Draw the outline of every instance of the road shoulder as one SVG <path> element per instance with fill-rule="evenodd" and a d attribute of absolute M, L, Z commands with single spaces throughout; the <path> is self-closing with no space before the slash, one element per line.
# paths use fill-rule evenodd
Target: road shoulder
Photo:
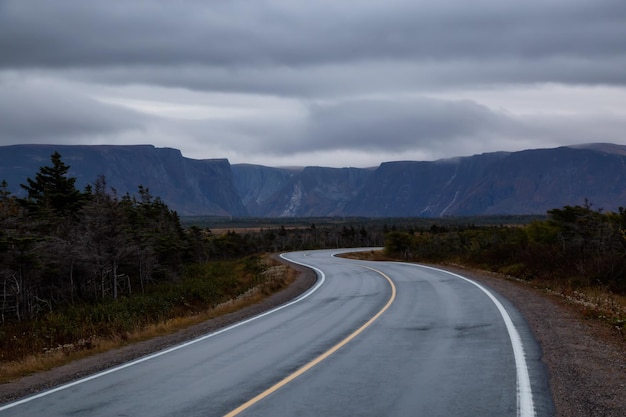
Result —
<path fill-rule="evenodd" d="M 524 317 L 541 347 L 543 355 L 542 359 L 549 370 L 550 383 L 557 417 L 619 417 L 626 416 L 626 345 L 626 340 L 606 323 L 584 317 L 580 310 L 561 298 L 541 289 L 534 288 L 527 283 L 484 272 L 455 267 L 436 266 L 443 269 L 459 274 L 488 286 L 512 302 Z"/>

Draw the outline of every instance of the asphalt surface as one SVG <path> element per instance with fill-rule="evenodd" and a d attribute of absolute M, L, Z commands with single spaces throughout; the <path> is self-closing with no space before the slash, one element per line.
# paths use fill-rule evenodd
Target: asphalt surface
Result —
<path fill-rule="evenodd" d="M 318 284 L 298 299 L 273 311 L 168 350 L 42 394 L 0 407 L 0 416 L 185 416 L 340 416 L 546 416 L 554 414 L 545 371 L 540 359 L 540 351 L 519 313 L 505 299 L 454 274 L 407 264 L 356 261 L 331 257 L 336 251 L 313 251 L 287 254 L 288 259 L 317 268 Z"/>

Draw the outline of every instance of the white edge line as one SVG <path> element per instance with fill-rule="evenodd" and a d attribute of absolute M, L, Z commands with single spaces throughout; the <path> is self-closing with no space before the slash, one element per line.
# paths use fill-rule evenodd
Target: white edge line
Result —
<path fill-rule="evenodd" d="M 523 344 L 520 336 L 510 316 L 504 307 L 496 297 L 487 289 L 478 283 L 474 281 L 455 273 L 441 269 L 418 264 L 407 264 L 409 265 L 443 272 L 464 280 L 474 285 L 484 292 L 489 297 L 499 310 L 507 329 L 513 350 L 516 367 L 517 379 L 517 413 L 518 417 L 534 417 L 535 413 L 534 404 L 529 374 Z"/>
<path fill-rule="evenodd" d="M 316 285 L 295 299 L 287 303 L 273 309 L 219 330 L 178 345 L 121 365 L 89 376 L 25 398 L 0 406 L 0 412 L 9 409 L 72 387 L 101 377 L 147 361 L 205 340 L 226 332 L 281 310 L 299 302 L 307 298 L 319 289 L 325 283 L 325 274 L 319 269 L 301 262 L 288 259 L 282 254 L 280 254 L 281 259 L 313 269 L 318 274 L 318 279 Z"/>

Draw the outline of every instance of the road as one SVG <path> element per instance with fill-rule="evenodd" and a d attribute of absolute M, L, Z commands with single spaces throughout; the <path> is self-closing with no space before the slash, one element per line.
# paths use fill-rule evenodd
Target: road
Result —
<path fill-rule="evenodd" d="M 540 350 L 521 316 L 508 302 L 489 290 L 460 276 L 426 267 L 399 263 L 355 261 L 330 256 L 339 251 L 312 251 L 286 254 L 285 258 L 314 268 L 318 274 L 318 284 L 298 299 L 270 312 L 187 343 L 41 394 L 0 407 L 0 416 L 356 416 L 520 416 L 524 417 L 553 415 L 553 409 L 545 370 L 540 360 Z"/>

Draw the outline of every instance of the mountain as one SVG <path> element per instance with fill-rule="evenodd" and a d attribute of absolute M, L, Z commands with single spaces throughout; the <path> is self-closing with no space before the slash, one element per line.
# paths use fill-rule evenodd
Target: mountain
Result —
<path fill-rule="evenodd" d="M 464 197 L 470 189 L 486 175 L 494 162 L 506 157 L 507 153 L 490 153 L 471 157 L 425 162 L 405 161 L 382 163 L 363 188 L 346 208 L 346 215 L 376 217 L 435 217 L 458 214 L 453 204 Z"/>
<path fill-rule="evenodd" d="M 230 164 L 227 159 L 196 160 L 183 157 L 179 150 L 167 148 L 156 148 L 150 145 L 124 146 L 105 146 L 13 145 L 0 148 L 0 178 L 8 182 L 10 191 L 15 195 L 24 196 L 19 184 L 26 183 L 26 178 L 34 178 L 40 167 L 50 165 L 50 155 L 56 151 L 60 153 L 63 161 L 70 166 L 69 175 L 77 178 L 77 187 L 81 189 L 92 183 L 101 175 L 105 176 L 107 185 L 115 189 L 118 195 L 133 194 L 137 192 L 139 184 L 147 187 L 153 196 L 158 196 L 172 209 L 183 215 L 204 214 L 246 216 L 247 212 L 234 186 Z"/>
<path fill-rule="evenodd" d="M 626 207 L 626 146 L 604 144 L 594 145 L 531 150 L 507 153 L 501 152 L 430 162 L 392 162 L 382 164 L 359 194 L 346 208 L 346 215 L 386 217 L 401 216 L 423 216 L 428 217 L 503 214 L 544 214 L 547 210 L 568 205 L 581 205 L 586 198 L 596 207 L 614 211 L 621 205 Z"/>
<path fill-rule="evenodd" d="M 581 205 L 586 198 L 597 208 L 615 211 L 620 206 L 626 206 L 626 147 L 617 148 L 610 152 L 592 147 L 586 148 L 563 147 L 563 148 L 519 152 L 513 153 L 494 164 L 478 183 L 460 200 L 453 205 L 452 209 L 459 214 L 467 214 L 477 212 L 488 214 L 507 213 L 531 214 L 566 205 Z"/>
<path fill-rule="evenodd" d="M 367 217 L 429 217 L 501 214 L 544 214 L 549 209 L 581 204 L 587 199 L 597 208 L 613 210 L 626 205 L 626 146 L 600 143 L 547 149 L 538 149 L 515 152 L 498 152 L 434 161 L 406 161 L 386 162 L 375 168 L 327 168 L 323 167 L 277 168 L 245 164 L 232 165 L 225 159 L 196 160 L 183 157 L 178 150 L 147 145 L 133 146 L 85 146 L 17 145 L 0 147 L 0 179 L 8 180 L 10 192 L 21 195 L 19 184 L 34 176 L 41 166 L 50 164 L 50 154 L 58 150 L 81 189 L 102 174 L 119 195 L 136 192 L 139 185 L 143 185 L 182 215 L 220 215 L 270 217 L 362 216 Z"/>

